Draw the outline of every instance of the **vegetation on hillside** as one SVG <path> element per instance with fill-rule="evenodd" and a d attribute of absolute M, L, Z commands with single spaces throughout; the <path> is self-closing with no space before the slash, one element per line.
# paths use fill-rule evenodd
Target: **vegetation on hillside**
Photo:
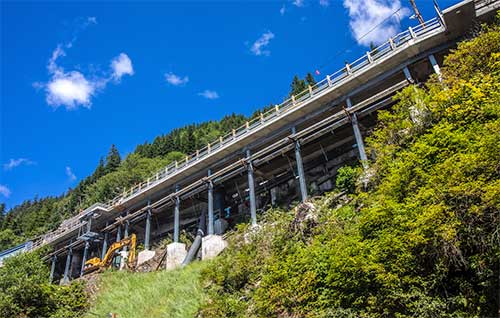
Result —
<path fill-rule="evenodd" d="M 184 268 L 172 271 L 164 271 L 145 273 L 136 273 L 108 271 L 100 276 L 99 291 L 95 302 L 85 317 L 105 317 L 110 313 L 115 313 L 119 317 L 135 318 L 152 317 L 185 318 L 193 318 L 204 298 L 200 277 L 201 271 L 209 264 L 206 262 L 196 262 Z"/>
<path fill-rule="evenodd" d="M 494 25 L 473 40 L 464 42 L 446 58 L 442 83 L 432 78 L 424 87 L 412 86 L 398 94 L 400 102 L 389 111 L 379 112 L 379 125 L 367 144 L 376 157 L 370 168 L 371 181 L 367 189 L 358 188 L 352 193 L 339 199 L 333 194 L 315 204 L 314 217 L 302 219 L 292 212 L 270 211 L 260 220 L 261 228 L 252 229 L 244 224 L 230 240 L 230 247 L 204 271 L 208 299 L 200 312 L 201 317 L 494 317 L 499 311 L 500 271 L 500 28 Z M 339 174 L 337 184 L 345 190 L 352 191 L 357 169 L 345 168 Z"/>
<path fill-rule="evenodd" d="M 3 267 L 0 267 L 0 317 L 23 317 L 72 318 L 81 317 L 87 306 L 87 296 L 84 291 L 84 285 L 80 282 L 75 282 L 70 285 L 61 286 L 49 283 L 49 270 L 48 265 L 41 260 L 41 252 L 36 253 L 27 253 L 5 260 Z"/>

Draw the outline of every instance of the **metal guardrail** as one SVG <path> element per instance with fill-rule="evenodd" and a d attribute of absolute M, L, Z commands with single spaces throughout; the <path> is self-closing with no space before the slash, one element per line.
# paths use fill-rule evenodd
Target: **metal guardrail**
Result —
<path fill-rule="evenodd" d="M 398 49 L 410 41 L 443 31 L 444 27 L 438 18 L 434 18 L 421 25 L 406 30 L 392 37 L 387 41 L 351 63 L 346 64 L 345 67 L 327 76 L 319 82 L 298 94 L 291 97 L 272 109 L 248 121 L 241 127 L 233 129 L 231 133 L 220 137 L 203 148 L 190 155 L 186 156 L 185 160 L 173 162 L 143 182 L 134 186 L 106 203 L 105 208 L 110 209 L 132 197 L 162 182 L 177 173 L 203 159 L 226 146 L 237 142 L 268 123 L 279 118 L 323 93 L 333 90 L 337 86 L 353 76 L 365 70 L 381 59 L 386 58 L 398 52 Z M 74 230 L 83 225 L 76 216 L 72 218 L 70 223 L 40 237 L 34 244 L 34 248 L 47 244 L 63 234 Z"/>
<path fill-rule="evenodd" d="M 270 121 L 282 116 L 299 106 L 315 97 L 319 94 L 332 89 L 341 82 L 355 74 L 359 73 L 375 62 L 392 54 L 399 48 L 411 40 L 423 37 L 440 29 L 442 26 L 437 17 L 425 22 L 425 26 L 420 25 L 414 28 L 410 28 L 396 35 L 389 40 L 343 68 L 332 74 L 326 76 L 326 78 L 296 95 L 275 106 L 274 108 L 247 122 L 242 126 L 232 131 L 231 133 L 221 137 L 203 148 L 190 155 L 186 156 L 185 160 L 174 162 L 156 173 L 145 181 L 125 191 L 120 195 L 107 202 L 107 207 L 110 208 L 145 190 L 150 188 L 166 179 L 170 176 L 206 157 L 225 146 L 236 142 L 245 136 L 250 134 Z"/>

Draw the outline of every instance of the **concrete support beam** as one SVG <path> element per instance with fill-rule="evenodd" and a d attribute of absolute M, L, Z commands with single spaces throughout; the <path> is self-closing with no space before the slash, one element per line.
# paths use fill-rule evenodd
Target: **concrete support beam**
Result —
<path fill-rule="evenodd" d="M 442 73 L 441 73 L 439 65 L 433 54 L 430 54 L 428 57 L 431 64 L 434 70 L 434 71 L 438 76 L 439 81 L 442 82 Z"/>
<path fill-rule="evenodd" d="M 351 120 L 354 133 L 358 150 L 359 152 L 359 156 L 364 168 L 366 169 L 367 167 L 367 157 L 366 153 L 363 139 L 359 126 L 356 114 L 354 113 L 352 114 L 351 115 Z M 349 97 L 346 101 L 348 109 L 352 107 L 352 103 Z"/>
<path fill-rule="evenodd" d="M 150 201 L 148 201 L 148 210 L 146 216 L 146 222 L 144 240 L 144 244 L 145 250 L 149 250 L 150 248 L 150 243 L 151 225 L 151 212 Z"/>
<path fill-rule="evenodd" d="M 52 283 L 54 275 L 56 263 L 57 261 L 57 257 L 55 254 L 53 257 L 52 255 L 51 267 L 49 279 L 49 283 Z"/>
<path fill-rule="evenodd" d="M 116 242 L 120 241 L 121 239 L 121 225 L 119 225 L 117 229 Z"/>
<path fill-rule="evenodd" d="M 406 78 L 409 83 L 414 83 L 414 79 L 413 79 L 409 70 L 408 67 L 405 66 L 403 69 L 404 74 Z"/>
<path fill-rule="evenodd" d="M 295 146 L 295 154 L 297 169 L 297 174 L 299 178 L 299 183 L 302 202 L 306 202 L 308 197 L 307 188 L 305 177 L 301 153 L 300 148 L 300 144 L 298 140 L 294 140 Z M 292 126 L 292 134 L 296 134 L 296 128 Z"/>
<path fill-rule="evenodd" d="M 87 260 L 88 251 L 90 244 L 88 240 L 86 242 L 85 240 L 85 245 L 82 258 L 81 268 L 80 273 L 80 277 L 82 277 L 84 273 L 86 258 Z"/>
<path fill-rule="evenodd" d="M 70 269 L 72 254 L 72 250 L 71 246 L 68 250 L 67 254 L 65 267 L 63 279 L 63 284 L 65 284 L 69 282 L 70 277 Z"/>
<path fill-rule="evenodd" d="M 104 235 L 102 249 L 101 255 L 101 259 L 104 259 L 105 255 L 107 251 L 108 246 L 109 232 L 105 232 Z"/>
<path fill-rule="evenodd" d="M 207 229 L 208 235 L 210 235 L 214 234 L 214 201 L 213 186 L 213 182 L 209 180 L 208 185 L 208 222 Z M 208 176 L 212 175 L 211 174 L 211 170 L 208 170 Z"/>
<path fill-rule="evenodd" d="M 175 197 L 174 219 L 174 232 L 173 239 L 175 243 L 178 243 L 179 241 L 179 236 L 180 230 L 179 232 L 180 218 L 180 199 L 177 195 L 177 197 Z M 179 186 L 177 184 L 176 189 L 177 192 L 179 190 Z"/>
<path fill-rule="evenodd" d="M 256 208 L 256 203 L 255 188 L 253 172 L 253 167 L 251 159 L 251 153 L 249 149 L 246 152 L 247 160 L 248 180 L 249 194 L 250 206 L 251 222 L 253 226 L 257 225 Z"/>

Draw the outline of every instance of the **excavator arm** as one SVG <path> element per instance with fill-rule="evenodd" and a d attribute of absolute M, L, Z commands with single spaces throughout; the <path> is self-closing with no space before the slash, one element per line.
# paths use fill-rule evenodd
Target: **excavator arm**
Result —
<path fill-rule="evenodd" d="M 134 263 L 136 254 L 136 235 L 132 233 L 132 235 L 119 241 L 112 244 L 107 251 L 102 260 L 96 257 L 88 260 L 85 264 L 85 272 L 89 272 L 97 269 L 104 268 L 108 268 L 111 264 L 116 252 L 125 246 L 128 246 L 130 249 L 128 257 L 128 263 L 130 267 Z"/>

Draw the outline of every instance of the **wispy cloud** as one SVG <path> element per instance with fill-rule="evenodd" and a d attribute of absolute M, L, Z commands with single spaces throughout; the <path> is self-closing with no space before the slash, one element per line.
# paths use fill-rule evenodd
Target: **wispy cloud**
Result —
<path fill-rule="evenodd" d="M 330 1 L 328 0 L 319 0 L 319 2 L 320 6 L 324 7 L 328 7 L 330 3 Z"/>
<path fill-rule="evenodd" d="M 70 182 L 71 182 L 75 181 L 77 177 L 76 176 L 73 172 L 71 168 L 72 167 L 66 166 L 66 170 L 65 168 L 66 174 L 67 176 Z"/>
<path fill-rule="evenodd" d="M 181 77 L 171 72 L 164 74 L 166 82 L 174 86 L 181 86 L 186 84 L 190 81 L 189 80 L 188 76 Z"/>
<path fill-rule="evenodd" d="M 205 90 L 202 92 L 198 93 L 198 95 L 204 97 L 204 98 L 212 100 L 220 98 L 217 92 L 212 90 Z"/>
<path fill-rule="evenodd" d="M 26 158 L 22 158 L 14 159 L 11 158 L 8 162 L 3 165 L 5 171 L 6 170 L 11 170 L 21 165 L 33 165 L 37 163 Z"/>
<path fill-rule="evenodd" d="M 280 9 L 280 11 L 279 11 L 281 16 L 285 16 L 284 15 L 286 11 L 286 8 L 284 4 Z"/>
<path fill-rule="evenodd" d="M 3 195 L 5 198 L 9 198 L 11 194 L 11 191 L 7 186 L 0 184 L 0 195 Z"/>
<path fill-rule="evenodd" d="M 304 5 L 304 0 L 295 0 L 291 3 L 297 7 L 303 7 Z"/>
<path fill-rule="evenodd" d="M 127 75 L 131 75 L 130 76 L 134 74 L 132 63 L 130 59 L 127 54 L 123 53 L 121 53 L 111 61 L 112 76 L 115 81 L 120 81 L 122 77 L 122 76 Z"/>
<path fill-rule="evenodd" d="M 32 85 L 37 89 L 44 89 L 46 94 L 46 100 L 47 104 L 55 108 L 63 106 L 68 110 L 72 110 L 82 106 L 90 109 L 92 103 L 92 99 L 99 91 L 103 90 L 110 81 L 119 83 L 123 75 L 134 75 L 132 63 L 129 57 L 124 52 L 112 59 L 110 69 L 106 74 L 97 76 L 95 75 L 85 75 L 81 72 L 76 70 L 70 71 L 66 71 L 62 66 L 58 65 L 58 60 L 62 57 L 66 56 L 66 49 L 72 48 L 77 38 L 78 33 L 85 29 L 89 26 L 97 23 L 96 17 L 88 17 L 79 23 L 70 42 L 63 44 L 58 44 L 48 61 L 47 68 L 49 79 L 46 83 L 42 82 L 36 82 Z"/>
<path fill-rule="evenodd" d="M 269 56 L 271 52 L 270 51 L 265 49 L 265 47 L 269 45 L 270 41 L 276 36 L 270 31 L 268 31 L 264 33 L 255 41 L 250 49 L 253 54 L 257 56 L 262 56 L 260 55 Z"/>
<path fill-rule="evenodd" d="M 409 15 L 410 11 L 406 8 L 402 7 L 400 0 L 344 0 L 343 5 L 348 11 L 350 19 L 350 28 L 353 35 L 357 42 L 362 45 L 368 46 L 372 43 L 379 44 L 400 31 L 400 20 Z"/>

